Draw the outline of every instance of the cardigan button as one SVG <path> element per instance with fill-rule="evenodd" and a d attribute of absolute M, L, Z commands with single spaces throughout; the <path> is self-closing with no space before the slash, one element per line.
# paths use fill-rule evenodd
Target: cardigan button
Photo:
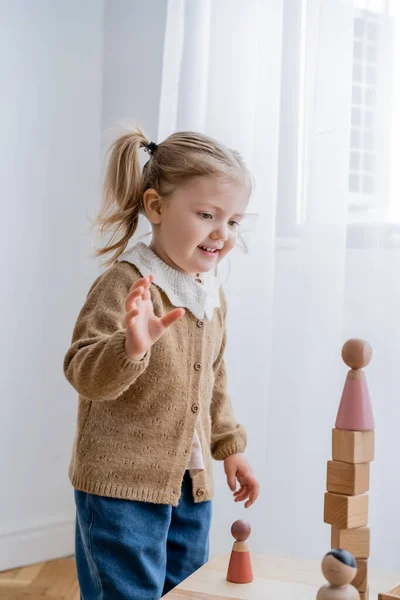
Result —
<path fill-rule="evenodd" d="M 199 362 L 197 362 L 194 366 L 194 367 L 196 371 L 200 371 L 202 367 L 202 364 Z"/>
<path fill-rule="evenodd" d="M 197 327 L 202 328 L 204 325 L 204 321 L 199 319 L 197 322 Z"/>
<path fill-rule="evenodd" d="M 195 413 L 199 410 L 199 406 L 197 404 L 193 404 L 191 408 L 192 412 Z"/>
<path fill-rule="evenodd" d="M 204 494 L 204 490 L 202 489 L 198 489 L 196 493 L 198 497 L 202 497 Z"/>

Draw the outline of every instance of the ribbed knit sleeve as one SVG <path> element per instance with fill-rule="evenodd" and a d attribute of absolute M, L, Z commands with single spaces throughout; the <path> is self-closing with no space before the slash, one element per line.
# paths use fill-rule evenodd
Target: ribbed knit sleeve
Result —
<path fill-rule="evenodd" d="M 125 331 L 124 327 L 125 301 L 131 286 L 134 282 L 132 278 L 135 273 L 127 263 L 116 263 L 96 280 L 89 292 L 76 322 L 72 338 L 72 343 L 64 358 L 64 372 L 67 379 L 78 393 L 84 398 L 94 401 L 112 400 L 120 396 L 147 368 L 150 356 L 149 351 L 141 361 L 132 361 L 127 355 L 125 349 Z"/>
<path fill-rule="evenodd" d="M 223 339 L 218 357 L 214 364 L 214 372 L 215 380 L 211 405 L 211 417 L 212 421 L 211 442 L 211 452 L 214 459 L 218 460 L 222 460 L 234 454 L 244 452 L 247 441 L 247 436 L 244 427 L 236 422 L 233 411 L 230 399 L 227 393 L 227 377 L 224 356 L 227 336 L 225 330 Z M 222 295 L 222 306 L 225 319 L 226 309 L 226 305 L 224 297 Z"/>

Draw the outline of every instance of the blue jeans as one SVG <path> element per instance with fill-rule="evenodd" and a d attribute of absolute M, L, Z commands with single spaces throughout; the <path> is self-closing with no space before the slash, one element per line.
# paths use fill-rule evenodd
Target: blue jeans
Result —
<path fill-rule="evenodd" d="M 178 507 L 102 497 L 75 490 L 76 516 L 76 564 L 81 596 L 81 600 L 158 600 L 204 564 L 208 559 L 211 516 L 211 502 L 194 503 L 190 475 L 186 472 L 183 482 L 181 498 Z"/>

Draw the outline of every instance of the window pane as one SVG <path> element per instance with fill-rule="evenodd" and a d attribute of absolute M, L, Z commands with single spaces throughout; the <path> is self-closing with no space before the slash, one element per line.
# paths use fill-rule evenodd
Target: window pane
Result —
<path fill-rule="evenodd" d="M 373 150 L 374 144 L 373 135 L 370 133 L 364 133 L 363 140 L 363 145 L 364 149 L 369 150 Z"/>
<path fill-rule="evenodd" d="M 376 84 L 377 78 L 377 70 L 375 67 L 367 66 L 366 69 L 366 82 L 368 85 L 372 85 Z"/>
<path fill-rule="evenodd" d="M 366 194 L 373 194 L 374 192 L 373 178 L 369 176 L 365 176 L 362 180 L 362 192 Z"/>
<path fill-rule="evenodd" d="M 357 108 L 353 108 L 351 114 L 351 123 L 353 126 L 357 126 L 361 125 L 361 110 Z"/>
<path fill-rule="evenodd" d="M 350 172 L 349 179 L 349 188 L 350 192 L 355 192 L 359 191 L 359 177 L 357 174 L 351 173 Z"/>
<path fill-rule="evenodd" d="M 376 63 L 377 61 L 377 47 L 372 45 L 367 45 L 366 48 L 366 59 L 368 63 Z"/>
<path fill-rule="evenodd" d="M 354 171 L 359 170 L 360 166 L 360 155 L 356 152 L 351 152 L 350 155 L 350 170 Z"/>
<path fill-rule="evenodd" d="M 376 23 L 369 22 L 371 23 L 367 23 L 367 37 L 368 41 L 376 42 L 378 39 L 378 28 Z"/>
<path fill-rule="evenodd" d="M 372 111 L 365 111 L 364 114 L 364 124 L 365 126 L 370 128 L 373 127 L 373 115 Z"/>
<path fill-rule="evenodd" d="M 361 42 L 355 41 L 354 44 L 354 59 L 357 60 L 362 60 L 363 56 L 363 46 Z"/>
<path fill-rule="evenodd" d="M 365 103 L 369 106 L 374 106 L 376 103 L 376 90 L 370 88 L 365 90 Z"/>
<path fill-rule="evenodd" d="M 365 153 L 363 157 L 363 170 L 371 173 L 374 171 L 375 163 L 375 159 L 374 155 Z"/>
<path fill-rule="evenodd" d="M 353 82 L 361 82 L 362 80 L 363 71 L 362 66 L 360 63 L 354 63 L 353 66 Z"/>
<path fill-rule="evenodd" d="M 354 37 L 359 38 L 363 38 L 365 34 L 365 21 L 359 18 L 355 18 L 357 19 L 354 19 Z"/>
<path fill-rule="evenodd" d="M 358 131 L 359 130 L 353 129 L 351 131 L 351 147 L 354 148 L 359 148 L 360 146 L 360 132 Z"/>
<path fill-rule="evenodd" d="M 352 91 L 352 103 L 355 104 L 361 104 L 361 100 L 362 96 L 361 89 L 359 86 L 353 86 Z"/>

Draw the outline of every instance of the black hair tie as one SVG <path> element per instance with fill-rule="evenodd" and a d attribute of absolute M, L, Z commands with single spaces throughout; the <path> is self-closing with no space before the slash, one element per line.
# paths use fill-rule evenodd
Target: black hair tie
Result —
<path fill-rule="evenodd" d="M 156 143 L 151 141 L 145 148 L 145 151 L 148 152 L 149 155 L 153 155 L 157 148 L 158 147 Z"/>

